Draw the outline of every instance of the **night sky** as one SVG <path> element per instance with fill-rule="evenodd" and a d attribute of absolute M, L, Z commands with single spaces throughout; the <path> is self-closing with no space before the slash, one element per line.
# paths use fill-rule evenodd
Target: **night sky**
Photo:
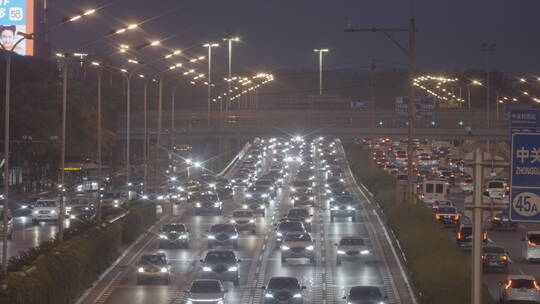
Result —
<path fill-rule="evenodd" d="M 495 52 L 491 54 L 490 63 L 493 68 L 517 75 L 525 73 L 533 74 L 539 69 L 538 56 L 540 49 L 540 0 L 416 0 L 413 5 L 407 0 L 241 0 L 156 0 L 152 1 L 134 0 L 53 0 L 53 23 L 80 10 L 105 5 L 95 16 L 77 22 L 56 27 L 52 33 L 54 50 L 78 50 L 92 53 L 98 51 L 112 53 L 111 44 L 125 42 L 137 45 L 147 40 L 168 38 L 162 43 L 170 48 L 180 48 L 191 54 L 206 54 L 201 44 L 206 41 L 219 41 L 230 32 L 236 33 L 244 41 L 234 47 L 235 68 L 246 71 L 286 69 L 315 70 L 318 62 L 312 48 L 326 47 L 332 50 L 324 59 L 328 69 L 340 69 L 367 66 L 372 58 L 387 66 L 406 67 L 407 59 L 382 33 L 343 33 L 349 22 L 355 27 L 407 27 L 409 18 L 414 14 L 418 29 L 418 67 L 429 72 L 449 73 L 468 68 L 483 68 L 485 64 L 484 55 L 480 49 L 481 42 L 497 43 Z M 111 30 L 132 22 L 141 23 L 139 32 L 107 39 L 99 39 Z M 226 49 L 224 44 L 215 52 L 215 67 L 218 73 L 226 68 Z M 144 50 L 139 56 L 148 60 L 167 51 Z M 407 46 L 407 35 L 398 33 L 395 37 Z"/>

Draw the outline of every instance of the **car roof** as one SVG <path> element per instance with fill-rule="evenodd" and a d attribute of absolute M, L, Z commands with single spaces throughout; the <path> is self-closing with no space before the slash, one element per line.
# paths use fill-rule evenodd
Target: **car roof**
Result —
<path fill-rule="evenodd" d="M 536 234 L 540 234 L 540 231 L 527 231 L 528 236 L 529 235 Z"/>
<path fill-rule="evenodd" d="M 363 240 L 365 239 L 363 237 L 355 236 L 344 236 L 340 239 L 342 240 L 347 239 L 353 239 L 358 240 L 356 239 Z"/>

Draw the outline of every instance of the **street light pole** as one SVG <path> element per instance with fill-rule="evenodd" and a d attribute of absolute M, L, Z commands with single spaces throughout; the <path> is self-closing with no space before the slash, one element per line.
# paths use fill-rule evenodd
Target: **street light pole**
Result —
<path fill-rule="evenodd" d="M 144 135 L 143 142 L 144 140 L 143 147 L 143 156 L 144 166 L 143 193 L 146 193 L 147 186 L 148 180 L 147 182 L 148 172 L 148 140 L 147 117 L 147 112 L 148 84 L 148 80 L 146 80 L 144 84 L 143 91 L 143 119 Z"/>
<path fill-rule="evenodd" d="M 62 62 L 62 76 L 63 80 L 62 99 L 62 115 L 61 156 L 61 173 L 60 204 L 58 220 L 59 220 L 59 240 L 62 241 L 64 234 L 64 213 L 65 215 L 64 206 L 65 177 L 65 173 L 66 135 L 66 130 L 67 108 L 67 85 L 68 67 L 67 60 L 64 55 Z"/>
<path fill-rule="evenodd" d="M 223 39 L 224 41 L 228 41 L 228 85 L 227 98 L 227 102 L 225 106 L 225 116 L 228 117 L 228 110 L 230 105 L 231 99 L 230 94 L 231 88 L 232 68 L 232 43 L 240 41 L 241 40 L 237 37 L 231 37 Z"/>
<path fill-rule="evenodd" d="M 329 52 L 329 49 L 314 49 L 314 52 L 319 54 L 319 95 L 322 95 L 323 91 L 322 92 L 323 73 L 323 53 Z"/>
<path fill-rule="evenodd" d="M 102 80 L 102 73 L 98 68 L 97 75 L 97 114 L 98 126 L 97 130 L 98 144 L 98 195 L 97 212 L 96 216 L 98 221 L 101 221 L 102 217 L 102 198 L 101 194 L 102 174 L 102 115 L 101 117 L 102 109 L 101 110 L 102 102 L 102 86 L 101 88 Z"/>
<path fill-rule="evenodd" d="M 211 103 L 211 88 L 212 82 L 211 76 L 212 56 L 212 48 L 215 47 L 219 47 L 219 44 L 215 43 L 207 43 L 202 46 L 208 48 L 208 74 L 207 81 L 208 79 L 207 92 L 208 96 L 207 97 L 207 126 L 210 126 Z"/>
<path fill-rule="evenodd" d="M 175 97 L 176 91 L 180 83 L 179 83 L 174 86 L 172 91 L 171 94 L 171 143 L 173 147 L 175 143 L 175 141 L 174 143 L 175 137 L 174 138 L 175 120 Z"/>

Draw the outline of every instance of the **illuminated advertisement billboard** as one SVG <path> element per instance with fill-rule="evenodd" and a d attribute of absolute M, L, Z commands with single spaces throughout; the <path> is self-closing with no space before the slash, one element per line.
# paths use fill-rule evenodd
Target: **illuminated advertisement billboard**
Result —
<path fill-rule="evenodd" d="M 22 37 L 16 33 L 20 32 L 30 34 L 34 33 L 34 0 L 0 0 L 0 43 L 4 49 L 10 50 L 14 47 L 12 46 Z M 30 56 L 34 54 L 34 44 L 32 40 L 24 40 L 16 46 L 14 50 L 18 55 L 28 55 Z"/>

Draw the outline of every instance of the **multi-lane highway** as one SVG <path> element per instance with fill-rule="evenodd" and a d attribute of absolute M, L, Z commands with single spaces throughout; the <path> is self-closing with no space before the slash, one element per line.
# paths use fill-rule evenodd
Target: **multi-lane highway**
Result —
<path fill-rule="evenodd" d="M 227 303 L 262 303 L 265 293 L 262 288 L 272 276 L 295 276 L 306 288 L 304 295 L 304 303 L 341 303 L 346 302 L 342 298 L 350 287 L 358 285 L 373 285 L 381 287 L 388 298 L 387 303 L 414 303 L 402 266 L 387 238 L 388 234 L 371 204 L 357 186 L 349 173 L 345 174 L 345 183 L 361 203 L 357 221 L 352 223 L 349 219 L 337 219 L 331 223 L 327 199 L 323 196 L 324 175 L 318 166 L 318 158 L 314 157 L 317 168 L 315 192 L 315 206 L 309 209 L 313 213 L 311 234 L 315 242 L 315 264 L 300 260 L 292 260 L 285 264 L 281 263 L 280 250 L 276 248 L 274 227 L 278 220 L 285 215 L 292 205 L 289 196 L 289 184 L 294 176 L 298 165 L 291 163 L 290 172 L 283 185 L 278 191 L 276 199 L 270 203 L 265 217 L 258 218 L 256 224 L 257 234 L 241 233 L 239 240 L 239 248 L 234 250 L 238 258 L 242 260 L 240 267 L 240 285 L 235 288 L 231 282 L 224 283 L 227 289 Z M 191 204 L 181 204 L 174 208 L 173 215 L 162 217 L 149 233 L 139 239 L 96 285 L 78 302 L 84 304 L 109 303 L 186 303 L 185 291 L 192 281 L 201 277 L 200 261 L 208 250 L 207 243 L 207 231 L 212 224 L 227 222 L 232 210 L 241 208 L 244 197 L 244 188 L 236 188 L 232 199 L 224 201 L 224 216 L 194 216 Z M 171 281 L 169 285 L 163 285 L 159 283 L 137 284 L 136 262 L 141 254 L 160 250 L 165 253 L 171 265 Z M 365 237 L 374 249 L 374 256 L 365 262 L 343 262 L 339 267 L 336 263 L 336 249 L 334 245 L 341 237 L 350 235 Z M 156 233 L 161 225 L 168 222 L 180 222 L 186 224 L 192 233 L 188 249 L 159 249 Z M 341 165 L 347 167 L 341 149 L 338 154 Z M 269 166 L 270 160 L 265 158 L 262 171 Z"/>

